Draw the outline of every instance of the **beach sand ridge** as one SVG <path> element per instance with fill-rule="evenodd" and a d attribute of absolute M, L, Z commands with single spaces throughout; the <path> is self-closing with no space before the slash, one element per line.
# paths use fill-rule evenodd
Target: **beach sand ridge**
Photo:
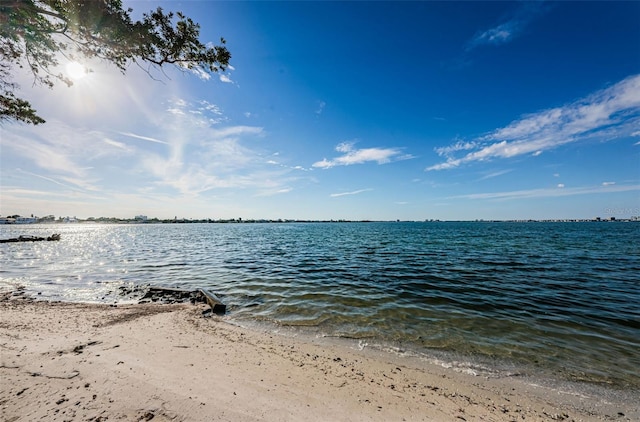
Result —
<path fill-rule="evenodd" d="M 524 382 L 516 377 L 488 378 L 460 373 L 435 365 L 334 343 L 246 328 L 227 323 L 226 317 L 203 317 L 204 305 L 107 305 L 39 302 L 23 297 L 4 296 L 0 302 L 0 419 L 7 422 L 40 420 L 61 421 L 478 421 L 568 421 L 637 420 L 640 416 L 637 403 L 613 404 L 601 398 L 581 396 Z"/>

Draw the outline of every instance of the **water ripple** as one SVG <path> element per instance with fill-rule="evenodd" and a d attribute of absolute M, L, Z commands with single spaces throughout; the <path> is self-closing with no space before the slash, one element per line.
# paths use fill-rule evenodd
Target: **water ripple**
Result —
<path fill-rule="evenodd" d="M 392 223 L 344 224 L 72 225 L 1 226 L 1 238 L 62 232 L 62 241 L 0 245 L 0 285 L 23 285 L 45 298 L 84 301 L 116 300 L 111 293 L 120 285 L 141 283 L 184 288 L 208 287 L 222 296 L 228 306 L 230 318 L 301 327 L 329 336 L 374 339 L 382 344 L 400 344 L 428 354 L 443 350 L 476 359 L 509 362 L 579 380 L 640 388 L 640 341 L 640 224 Z"/>

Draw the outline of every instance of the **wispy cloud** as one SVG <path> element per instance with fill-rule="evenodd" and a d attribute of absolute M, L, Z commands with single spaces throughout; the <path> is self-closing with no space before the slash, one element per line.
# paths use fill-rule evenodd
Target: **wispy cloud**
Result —
<path fill-rule="evenodd" d="M 163 150 L 147 151 L 140 158 L 140 169 L 150 176 L 158 190 L 169 188 L 166 192 L 176 191 L 187 197 L 196 197 L 214 189 L 238 188 L 243 189 L 266 189 L 273 190 L 283 189 L 283 185 L 287 181 L 281 176 L 285 169 L 267 170 L 263 152 L 247 145 L 250 138 L 264 136 L 263 127 L 242 125 L 224 126 L 219 123 L 225 118 L 220 107 L 205 101 L 191 102 L 177 99 L 172 103 L 175 108 L 188 112 L 181 114 L 172 113 L 155 130 L 168 136 L 169 148 Z M 197 110 L 202 113 L 190 113 L 189 110 Z M 220 117 L 220 119 L 211 119 L 209 115 Z"/>
<path fill-rule="evenodd" d="M 107 144 L 123 150 L 123 151 L 130 152 L 133 150 L 130 147 L 125 144 L 121 142 L 115 141 L 107 137 L 104 137 L 102 141 Z"/>
<path fill-rule="evenodd" d="M 477 32 L 467 45 L 467 52 L 481 45 L 498 45 L 507 43 L 511 41 L 522 33 L 531 21 L 532 21 L 546 11 L 546 6 L 541 2 L 523 2 L 517 10 L 503 22 L 492 28 Z"/>
<path fill-rule="evenodd" d="M 376 162 L 379 164 L 383 164 L 395 161 L 414 158 L 411 155 L 402 153 L 401 149 L 397 148 L 370 148 L 356 149 L 353 142 L 343 142 L 336 146 L 335 150 L 344 154 L 330 160 L 324 159 L 311 165 L 316 168 L 323 168 L 325 169 L 337 166 L 359 164 L 370 162 Z"/>
<path fill-rule="evenodd" d="M 449 146 L 442 147 L 438 147 L 434 149 L 437 154 L 441 156 L 449 156 L 453 153 L 460 151 L 471 150 L 477 148 L 478 144 L 477 142 L 466 142 L 462 140 L 457 140 L 455 143 Z"/>
<path fill-rule="evenodd" d="M 507 158 L 527 154 L 538 155 L 543 152 L 565 144 L 597 138 L 610 140 L 632 135 L 640 124 L 640 74 L 625 79 L 610 87 L 596 92 L 585 98 L 564 106 L 542 111 L 522 118 L 503 128 L 497 129 L 487 135 L 466 142 L 458 140 L 452 146 L 436 148 L 435 152 L 448 158 L 443 162 L 427 167 L 427 171 L 450 169 L 476 161 L 485 161 L 497 158 Z M 460 151 L 472 151 L 460 157 L 454 154 Z"/>
<path fill-rule="evenodd" d="M 171 107 L 186 113 L 165 112 L 155 125 L 144 126 L 145 129 L 123 130 L 106 133 L 99 130 L 88 130 L 50 119 L 45 127 L 15 126 L 3 133 L 1 141 L 3 159 L 10 156 L 25 169 L 21 174 L 25 184 L 40 188 L 44 185 L 61 192 L 72 191 L 85 196 L 90 192 L 131 192 L 144 187 L 152 194 L 175 195 L 194 198 L 213 189 L 236 188 L 282 192 L 292 180 L 288 174 L 296 170 L 283 166 L 275 168 L 265 162 L 266 151 L 251 144 L 252 138 L 264 136 L 263 127 L 242 125 L 222 126 L 211 121 L 210 116 L 223 113 L 218 107 L 205 101 L 191 103 L 183 100 L 174 100 Z M 10 171 L 3 160 L 3 172 Z M 189 110 L 202 110 L 194 114 Z"/>
<path fill-rule="evenodd" d="M 246 126 L 240 125 L 238 126 L 231 126 L 219 129 L 210 129 L 209 132 L 212 137 L 219 138 L 224 138 L 237 136 L 244 135 L 259 135 L 263 133 L 263 128 L 254 126 Z"/>
<path fill-rule="evenodd" d="M 513 171 L 513 169 L 504 169 L 506 170 L 502 170 L 493 172 L 486 174 L 478 180 L 484 180 L 493 178 L 498 177 L 505 174 L 509 173 Z"/>
<path fill-rule="evenodd" d="M 3 196 L 8 197 L 5 195 L 11 195 L 17 197 L 23 196 L 27 197 L 38 196 L 44 196 L 48 197 L 50 196 L 65 197 L 69 194 L 63 194 L 55 192 L 51 192 L 50 190 L 40 190 L 28 189 L 13 187 L 3 187 Z"/>
<path fill-rule="evenodd" d="M 370 188 L 366 188 L 368 189 L 363 189 L 349 192 L 345 192 L 339 193 L 330 194 L 330 197 L 340 197 L 344 196 L 355 195 L 370 191 L 374 190 Z"/>
<path fill-rule="evenodd" d="M 227 69 L 226 73 L 220 73 L 219 76 L 219 80 L 224 83 L 234 84 L 235 86 L 235 80 L 234 82 L 231 78 L 231 72 L 236 70 L 233 66 L 229 65 Z"/>
<path fill-rule="evenodd" d="M 144 140 L 150 142 L 168 145 L 170 143 L 155 138 L 139 135 L 133 133 L 127 132 L 116 132 L 122 135 L 137 139 Z"/>
<path fill-rule="evenodd" d="M 223 115 L 223 112 L 219 106 L 211 103 L 205 100 L 203 100 L 199 101 L 200 110 L 205 110 L 215 115 L 219 115 L 219 116 Z"/>
<path fill-rule="evenodd" d="M 318 103 L 318 107 L 315 112 L 315 114 L 320 115 L 323 113 L 324 109 L 326 106 L 326 102 L 322 101 L 319 101 Z"/>
<path fill-rule="evenodd" d="M 65 184 L 53 178 L 37 174 L 27 171 L 20 169 L 16 169 L 16 171 L 25 175 L 41 179 L 50 182 L 59 186 L 70 189 L 74 189 L 76 187 L 69 185 Z"/>
<path fill-rule="evenodd" d="M 484 200 L 515 200 L 531 198 L 554 197 L 559 197 L 579 195 L 611 193 L 617 192 L 640 191 L 640 185 L 607 185 L 567 188 L 560 183 L 557 187 L 503 192 L 477 193 L 447 197 L 447 199 L 461 199 Z"/>
<path fill-rule="evenodd" d="M 279 195 L 284 194 L 286 194 L 292 191 L 294 189 L 291 187 L 279 187 L 277 188 L 269 189 L 265 189 L 258 192 L 256 196 L 261 197 L 267 197 Z"/>
<path fill-rule="evenodd" d="M 109 138 L 99 132 L 71 126 L 52 118 L 45 127 L 13 126 L 11 130 L 4 131 L 0 143 L 3 149 L 3 154 L 12 153 L 33 164 L 39 169 L 38 173 L 42 173 L 53 179 L 60 180 L 63 176 L 76 185 L 85 189 L 95 189 L 91 184 L 90 169 L 95 162 L 101 159 L 121 157 L 130 153 L 130 149 L 124 148 L 117 142 L 107 142 Z"/>
<path fill-rule="evenodd" d="M 228 120 L 220 107 L 205 100 L 201 100 L 194 103 L 181 98 L 175 98 L 168 101 L 170 105 L 166 111 L 177 117 L 192 115 L 193 117 L 190 124 L 198 124 L 202 125 L 217 124 L 224 122 Z"/>
<path fill-rule="evenodd" d="M 264 162 L 259 153 L 243 145 L 244 136 L 259 135 L 262 129 L 245 126 L 237 126 L 218 129 L 210 127 L 192 129 L 188 140 L 177 140 L 172 144 L 170 152 L 148 153 L 142 158 L 142 168 L 154 176 L 158 185 L 172 187 L 184 195 L 196 196 L 212 189 L 221 188 L 250 188 L 271 187 L 270 180 L 278 175 L 274 173 L 265 174 L 261 169 Z"/>

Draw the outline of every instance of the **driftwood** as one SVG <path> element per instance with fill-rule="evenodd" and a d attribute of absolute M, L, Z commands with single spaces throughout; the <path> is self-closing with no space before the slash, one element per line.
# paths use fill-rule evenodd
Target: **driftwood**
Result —
<path fill-rule="evenodd" d="M 218 297 L 214 294 L 208 290 L 204 289 L 199 289 L 199 292 L 204 296 L 207 303 L 211 306 L 213 313 L 220 315 L 224 315 L 226 311 L 226 305 L 222 303 Z"/>
<path fill-rule="evenodd" d="M 0 243 L 10 243 L 25 242 L 48 241 L 60 241 L 60 234 L 54 234 L 48 237 L 24 236 L 20 236 L 17 238 L 4 239 L 0 239 Z"/>
<path fill-rule="evenodd" d="M 226 305 L 214 294 L 206 289 L 200 289 L 193 291 L 176 288 L 150 286 L 139 302 L 140 303 L 156 302 L 165 303 L 177 303 L 190 301 L 193 303 L 199 302 L 208 304 L 211 308 L 207 313 L 214 313 L 217 315 L 224 315 L 226 311 Z"/>

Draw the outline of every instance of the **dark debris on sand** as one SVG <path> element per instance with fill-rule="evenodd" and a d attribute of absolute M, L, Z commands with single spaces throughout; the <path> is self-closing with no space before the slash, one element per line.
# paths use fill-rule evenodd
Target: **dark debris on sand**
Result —
<path fill-rule="evenodd" d="M 223 315 L 226 311 L 226 307 L 215 294 L 206 289 L 190 290 L 144 285 L 146 286 L 136 286 L 130 287 L 121 285 L 118 289 L 118 295 L 125 298 L 137 300 L 139 304 L 150 303 L 170 304 L 181 303 L 190 303 L 194 304 L 199 303 L 210 304 L 212 312 L 218 315 Z"/>
<path fill-rule="evenodd" d="M 189 303 L 193 304 L 200 303 L 210 305 L 211 309 L 203 315 L 208 316 L 212 313 L 218 315 L 224 315 L 226 312 L 226 305 L 213 293 L 206 289 L 189 290 L 176 288 L 162 287 L 158 287 L 147 285 L 131 285 L 129 286 L 120 286 L 116 289 L 109 291 L 106 295 L 102 296 L 102 301 L 109 301 L 108 297 L 113 300 L 111 306 L 117 306 L 118 302 L 132 302 L 140 304 L 172 304 Z M 29 293 L 24 286 L 18 286 L 8 291 L 0 291 L 0 302 L 9 301 L 33 301 L 37 299 Z M 36 296 L 40 296 L 39 292 Z"/>
<path fill-rule="evenodd" d="M 155 287 L 148 285 L 140 285 L 138 286 L 122 286 L 118 287 L 117 296 L 122 300 L 129 300 L 136 301 L 140 304 L 149 303 L 169 304 L 182 303 L 206 303 L 206 299 L 202 293 L 198 290 L 189 290 L 174 288 Z"/>

